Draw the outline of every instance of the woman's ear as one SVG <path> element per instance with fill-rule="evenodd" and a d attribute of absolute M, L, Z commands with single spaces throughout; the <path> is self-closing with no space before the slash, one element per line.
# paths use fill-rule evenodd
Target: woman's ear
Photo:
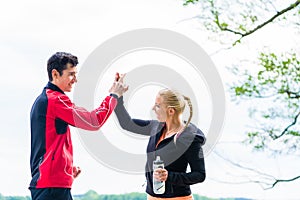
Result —
<path fill-rule="evenodd" d="M 175 109 L 171 107 L 170 108 L 169 106 L 168 111 L 169 116 L 173 116 L 175 113 Z"/>

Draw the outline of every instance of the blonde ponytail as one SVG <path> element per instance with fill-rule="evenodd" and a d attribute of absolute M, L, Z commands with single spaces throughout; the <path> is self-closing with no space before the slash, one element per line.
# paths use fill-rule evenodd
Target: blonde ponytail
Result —
<path fill-rule="evenodd" d="M 174 138 L 174 142 L 176 145 L 177 138 L 188 126 L 190 124 L 193 114 L 193 109 L 191 101 L 189 97 L 183 95 L 181 96 L 185 99 L 183 100 L 186 100 L 190 110 L 190 114 L 188 120 L 185 125 L 181 132 L 176 134 Z"/>
<path fill-rule="evenodd" d="M 191 121 L 193 114 L 193 109 L 191 101 L 189 97 L 182 95 L 184 98 L 184 100 L 186 100 L 190 110 L 190 114 L 187 122 L 186 123 L 185 127 L 184 128 L 184 129 L 188 126 Z"/>

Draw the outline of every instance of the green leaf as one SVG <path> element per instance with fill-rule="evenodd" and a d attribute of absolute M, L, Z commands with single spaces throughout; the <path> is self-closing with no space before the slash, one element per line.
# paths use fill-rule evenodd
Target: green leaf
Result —
<path fill-rule="evenodd" d="M 296 131 L 288 131 L 288 134 L 291 135 L 296 136 L 300 136 L 300 132 Z"/>

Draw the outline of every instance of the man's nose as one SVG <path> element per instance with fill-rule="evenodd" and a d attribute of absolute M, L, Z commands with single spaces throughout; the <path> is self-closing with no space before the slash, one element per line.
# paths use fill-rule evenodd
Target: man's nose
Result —
<path fill-rule="evenodd" d="M 77 78 L 74 74 L 74 82 L 77 83 Z"/>

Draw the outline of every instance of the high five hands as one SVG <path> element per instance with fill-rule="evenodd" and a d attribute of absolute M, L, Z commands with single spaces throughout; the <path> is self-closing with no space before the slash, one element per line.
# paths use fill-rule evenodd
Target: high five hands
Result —
<path fill-rule="evenodd" d="M 124 93 L 128 90 L 129 86 L 125 84 L 124 83 L 124 78 L 126 74 L 120 74 L 117 72 L 115 76 L 114 82 L 112 86 L 109 91 L 111 94 L 115 94 L 119 97 L 121 97 L 123 94 Z"/>

